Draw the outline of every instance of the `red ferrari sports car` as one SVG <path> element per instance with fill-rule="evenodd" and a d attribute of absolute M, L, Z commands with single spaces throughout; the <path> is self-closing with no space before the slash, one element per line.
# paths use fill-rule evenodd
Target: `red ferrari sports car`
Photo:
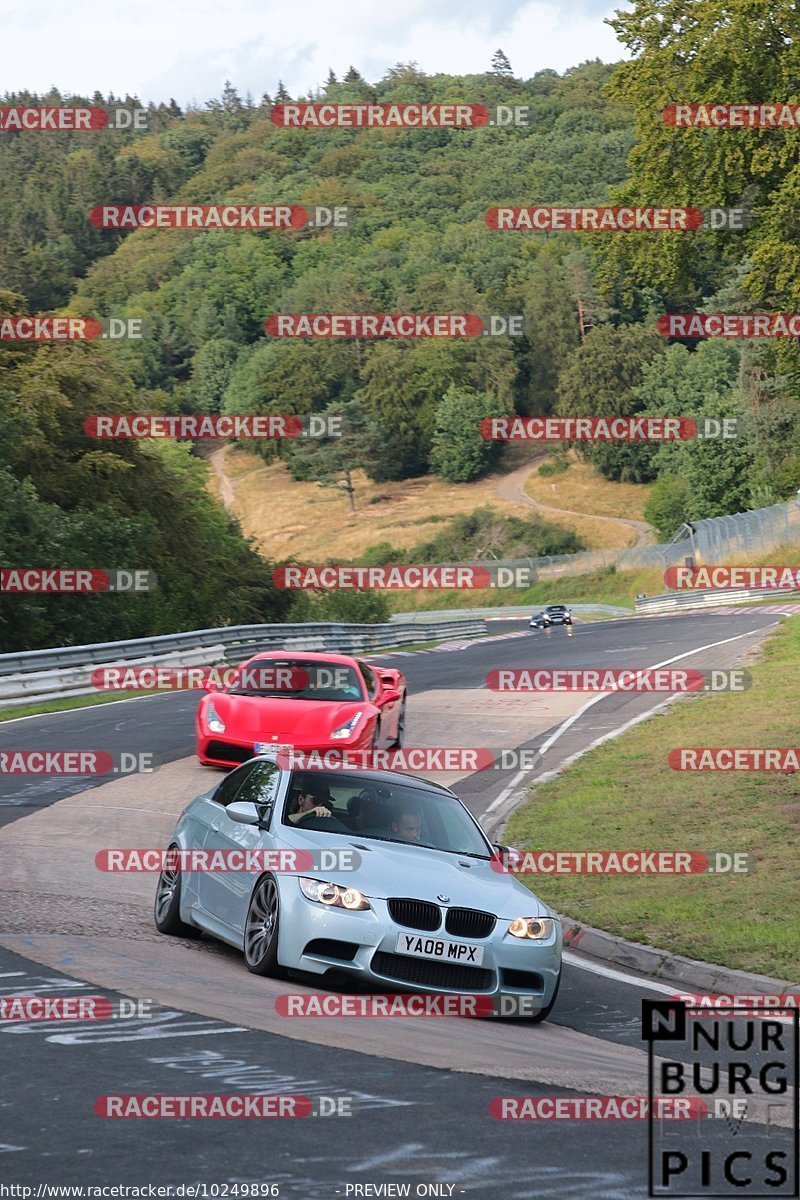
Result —
<path fill-rule="evenodd" d="M 403 745 L 406 704 L 406 681 L 401 671 L 375 668 L 359 659 L 339 654 L 272 651 L 254 656 L 238 668 L 232 682 L 222 690 L 213 682 L 207 685 L 208 694 L 200 701 L 196 721 L 197 755 L 203 765 L 233 767 L 260 753 L 289 747 L 301 752 L 338 750 L 365 751 Z"/>

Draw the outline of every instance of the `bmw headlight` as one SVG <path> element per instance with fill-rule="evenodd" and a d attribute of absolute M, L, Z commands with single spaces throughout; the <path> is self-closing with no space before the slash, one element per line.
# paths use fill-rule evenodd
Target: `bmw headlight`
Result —
<path fill-rule="evenodd" d="M 221 718 L 212 704 L 209 704 L 205 714 L 206 722 L 210 731 L 214 733 L 223 733 L 226 727 L 224 722 Z"/>
<path fill-rule="evenodd" d="M 517 917 L 510 924 L 508 932 L 513 936 L 520 939 L 537 940 L 546 940 L 551 937 L 554 927 L 554 922 L 552 918 L 529 917 Z"/>
<path fill-rule="evenodd" d="M 370 904 L 366 897 L 359 891 L 351 887 L 346 888 L 336 884 L 304 877 L 299 877 L 299 884 L 304 895 L 309 899 L 329 907 L 345 908 L 352 911 L 370 909 Z"/>
<path fill-rule="evenodd" d="M 353 735 L 356 727 L 364 712 L 359 710 L 346 722 L 334 730 L 331 734 L 331 739 L 336 740 L 345 739 Z"/>

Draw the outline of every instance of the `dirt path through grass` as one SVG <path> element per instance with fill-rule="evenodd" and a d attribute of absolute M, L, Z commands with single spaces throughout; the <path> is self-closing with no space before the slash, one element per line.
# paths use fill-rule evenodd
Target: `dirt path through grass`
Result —
<path fill-rule="evenodd" d="M 225 469 L 225 459 L 226 447 L 222 446 L 210 454 L 207 459 L 209 463 L 218 488 L 219 499 L 229 512 L 233 512 L 234 504 L 234 490 L 232 482 Z"/>
<path fill-rule="evenodd" d="M 643 521 L 630 518 L 623 518 L 593 514 L 560 508 L 537 501 L 526 492 L 525 483 L 532 472 L 538 469 L 547 456 L 543 456 L 518 468 L 498 481 L 495 486 L 498 494 L 504 499 L 513 503 L 527 505 L 549 516 L 570 517 L 608 523 L 632 530 L 636 539 L 629 545 L 645 545 L 654 543 L 653 530 Z"/>

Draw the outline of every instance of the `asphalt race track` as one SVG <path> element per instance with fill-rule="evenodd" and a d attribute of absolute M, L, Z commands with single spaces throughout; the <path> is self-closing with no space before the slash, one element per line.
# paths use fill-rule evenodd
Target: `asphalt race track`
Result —
<path fill-rule="evenodd" d="M 640 1001 L 665 997 L 674 988 L 567 952 L 563 987 L 553 1016 L 544 1026 L 460 1020 L 278 1019 L 271 1002 L 280 991 L 307 991 L 308 979 L 283 984 L 249 975 L 236 952 L 208 940 L 179 944 L 154 933 L 150 912 L 154 876 L 99 878 L 92 857 L 101 845 L 162 845 L 180 808 L 212 775 L 193 762 L 193 715 L 199 694 L 168 694 L 0 724 L 2 749 L 96 749 L 155 754 L 158 771 L 129 777 L 0 777 L 0 995 L 116 995 L 152 999 L 154 1015 L 125 1021 L 0 1023 L 0 1051 L 7 1096 L 0 1124 L 0 1171 L 20 1182 L 167 1184 L 275 1183 L 283 1196 L 317 1198 L 393 1194 L 363 1188 L 408 1183 L 412 1194 L 504 1198 L 541 1197 L 622 1200 L 647 1196 L 646 1121 L 502 1122 L 489 1115 L 489 1101 L 499 1096 L 646 1095 Z M 584 695 L 504 696 L 485 689 L 486 672 L 498 667 L 646 667 L 678 660 L 680 666 L 731 667 L 781 618 L 756 610 L 748 614 L 712 614 L 601 622 L 532 633 L 508 621 L 489 639 L 379 659 L 402 667 L 410 687 L 408 745 L 547 747 L 541 771 L 554 770 L 579 750 L 665 701 L 663 695 L 614 695 L 587 707 Z M 306 1121 L 113 1120 L 95 1116 L 93 1103 L 100 1094 L 180 1094 L 237 1092 L 352 1097 L 353 1115 Z M 476 773 L 455 787 L 474 811 L 494 830 L 533 777 L 513 770 Z"/>

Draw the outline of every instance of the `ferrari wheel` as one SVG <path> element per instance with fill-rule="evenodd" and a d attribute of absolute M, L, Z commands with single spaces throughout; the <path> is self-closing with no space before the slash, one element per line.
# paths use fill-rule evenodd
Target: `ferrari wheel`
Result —
<path fill-rule="evenodd" d="M 404 692 L 398 717 L 397 735 L 392 745 L 391 749 L 399 749 L 403 747 L 405 736 L 406 713 L 407 699 L 406 695 Z"/>

